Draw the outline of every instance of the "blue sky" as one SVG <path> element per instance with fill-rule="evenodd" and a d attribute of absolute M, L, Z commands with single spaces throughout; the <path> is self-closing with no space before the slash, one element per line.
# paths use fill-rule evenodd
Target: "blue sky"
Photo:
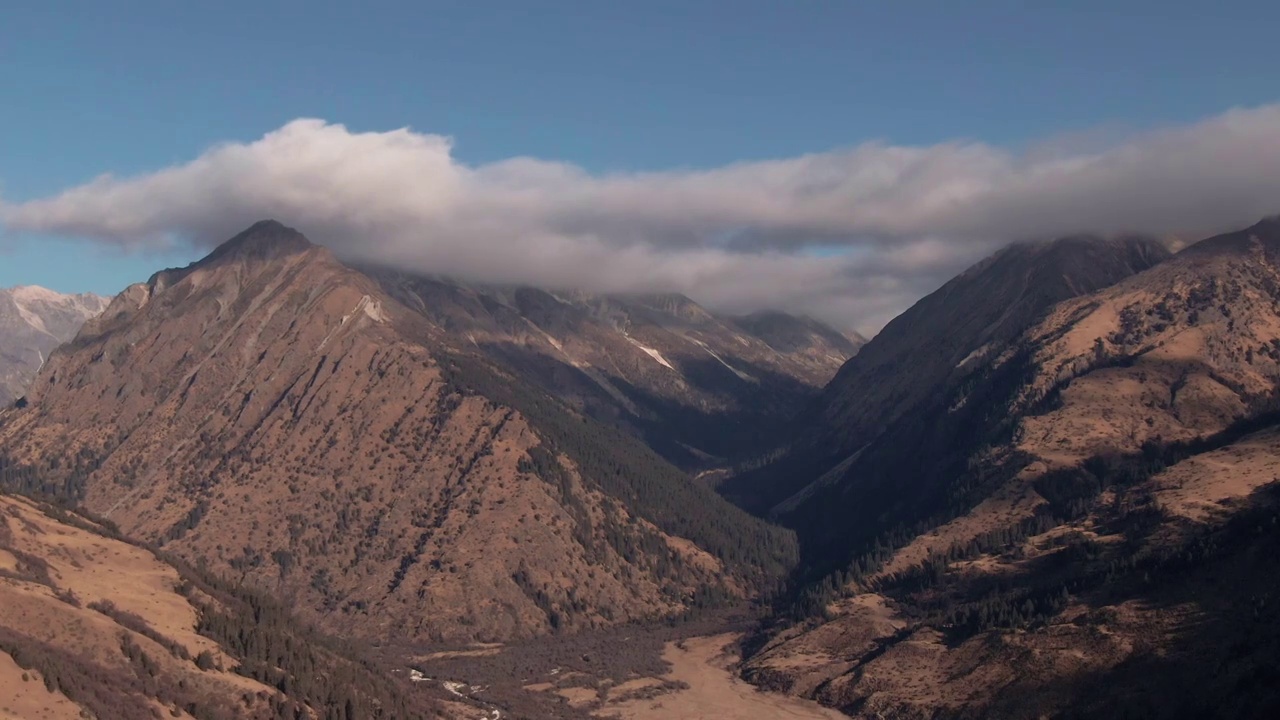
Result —
<path fill-rule="evenodd" d="M 269 2 L 183 3 L 179 2 L 23 2 L 6 9 L 0 28 L 0 85 L 6 96 L 0 127 L 0 193 L 9 204 L 48 197 L 107 172 L 127 177 L 190 161 L 219 142 L 251 142 L 299 117 L 320 118 L 360 132 L 409 128 L 453 137 L 457 162 L 478 165 L 524 155 L 570 163 L 590 173 L 721 167 L 732 163 L 824 152 L 878 139 L 900 146 L 927 146 L 961 138 L 1015 151 L 1054 138 L 1085 144 L 1151 128 L 1191 123 L 1235 107 L 1254 107 L 1280 100 L 1274 29 L 1280 26 L 1280 3 L 1159 2 L 697 2 L 377 2 L 363 3 Z M 59 289 L 109 292 L 198 253 L 184 247 L 126 252 L 11 228 L 0 246 L 0 286 L 34 282 Z"/>

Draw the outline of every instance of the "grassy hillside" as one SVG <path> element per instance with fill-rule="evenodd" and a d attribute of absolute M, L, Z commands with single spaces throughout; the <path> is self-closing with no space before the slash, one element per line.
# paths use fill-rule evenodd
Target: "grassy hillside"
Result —
<path fill-rule="evenodd" d="M 391 680 L 383 670 L 367 664 L 350 648 L 329 640 L 296 622 L 284 608 L 269 599 L 122 539 L 111 526 L 45 502 L 12 495 L 0 497 L 0 666 L 0 704 L 19 714 L 42 704 L 53 711 L 102 718 L 188 717 L 203 720 L 312 717 L 328 719 L 438 717 L 435 701 Z M 43 684 L 42 692 L 32 696 L 30 688 Z"/>

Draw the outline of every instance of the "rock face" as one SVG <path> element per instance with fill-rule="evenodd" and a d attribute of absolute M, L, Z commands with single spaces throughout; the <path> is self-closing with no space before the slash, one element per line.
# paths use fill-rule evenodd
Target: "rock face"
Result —
<path fill-rule="evenodd" d="M 799 622 L 774 628 L 761 638 L 743 672 L 757 683 L 817 699 L 857 717 L 1266 717 L 1277 707 L 1271 657 L 1280 649 L 1277 512 L 1280 445 L 1280 221 L 1270 219 L 1242 231 L 1207 239 L 1145 269 L 1136 261 L 1101 268 L 1096 251 L 1067 248 L 1089 260 L 1074 267 L 1102 270 L 1091 287 L 1067 273 L 1061 287 L 1082 290 L 1024 307 L 1005 279 L 990 289 L 1012 313 L 993 317 L 977 307 L 976 333 L 959 323 L 954 338 L 943 339 L 937 361 L 920 366 L 872 341 L 831 383 L 817 423 L 840 449 L 828 455 L 784 458 L 785 468 L 812 468 L 789 499 L 762 502 L 799 531 L 805 552 L 792 611 Z M 948 322 L 946 295 L 978 282 L 1002 261 L 998 256 L 961 276 L 886 329 L 941 328 Z M 899 373 L 942 378 L 923 399 Z M 1100 257 L 1136 257 L 1117 248 Z M 1049 270 L 1074 266 L 1061 256 Z"/>
<path fill-rule="evenodd" d="M 577 292 L 554 293 L 534 288 L 467 285 L 449 280 L 373 271 L 388 293 L 450 333 L 458 343 L 468 344 L 590 416 L 638 436 L 672 463 L 691 470 L 722 466 L 752 454 L 778 434 L 864 341 L 859 335 L 844 334 L 813 320 L 779 313 L 764 313 L 743 317 L 718 316 L 680 295 L 601 296 Z"/>
<path fill-rule="evenodd" d="M 371 278 L 344 265 L 291 229 L 269 221 L 256 225 L 186 269 L 164 271 L 122 293 L 70 343 L 52 354 L 29 391 L 27 406 L 0 420 L 0 453 L 7 457 L 11 486 L 68 495 L 120 525 L 125 532 L 279 594 L 324 627 L 360 636 L 448 640 L 512 638 L 682 613 L 692 607 L 740 596 L 781 574 L 795 557 L 791 535 L 734 509 L 631 437 L 575 412 L 424 314 L 403 306 Z"/>
<path fill-rule="evenodd" d="M 0 493 L 0 699 L 0 714 L 15 718 L 130 718 L 173 717 L 233 718 L 344 717 L 391 718 L 440 717 L 434 700 L 405 692 L 394 682 L 351 657 L 318 644 L 275 605 L 230 590 L 191 570 L 172 566 L 145 548 L 124 541 L 103 525 L 53 506 Z"/>
<path fill-rule="evenodd" d="M 7 406 L 20 397 L 51 351 L 59 345 L 73 338 L 85 321 L 101 312 L 110 300 L 93 294 L 62 294 L 36 286 L 21 286 L 7 289 L 0 289 L 0 406 Z"/>

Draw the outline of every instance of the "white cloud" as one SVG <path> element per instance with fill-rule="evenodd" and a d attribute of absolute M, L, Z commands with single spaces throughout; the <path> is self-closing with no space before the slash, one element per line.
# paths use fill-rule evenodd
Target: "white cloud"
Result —
<path fill-rule="evenodd" d="M 52 197 L 0 206 L 0 216 L 9 231 L 88 237 L 126 246 L 162 246 L 184 240 L 210 247 L 257 220 L 270 217 L 295 226 L 342 256 L 491 281 L 582 287 L 603 291 L 648 290 L 680 291 L 720 308 L 744 310 L 770 306 L 803 311 L 870 331 L 973 260 L 1010 240 L 1090 231 L 1198 235 L 1236 227 L 1280 210 L 1280 105 L 1231 111 L 1192 125 L 1138 134 L 1101 150 L 1073 151 L 1046 144 L 1021 155 L 973 141 L 912 148 L 871 143 L 845 150 L 702 170 L 593 175 L 573 165 L 528 158 L 470 167 L 453 158 L 449 138 L 405 130 L 359 133 L 317 120 L 296 120 L 252 143 L 224 143 L 186 164 L 131 178 L 105 176 Z"/>

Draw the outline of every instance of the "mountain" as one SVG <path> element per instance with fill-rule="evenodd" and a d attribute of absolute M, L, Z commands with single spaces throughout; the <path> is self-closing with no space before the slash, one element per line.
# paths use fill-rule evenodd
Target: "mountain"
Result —
<path fill-rule="evenodd" d="M 716 315 L 681 295 L 597 295 L 579 292 L 554 293 L 531 287 L 498 287 L 372 270 L 387 293 L 419 312 L 453 336 L 592 417 L 640 437 L 669 461 L 690 470 L 727 465 L 756 451 L 816 396 L 819 390 L 864 341 L 859 335 L 842 333 L 814 320 L 773 312 L 740 317 Z"/>
<path fill-rule="evenodd" d="M 1044 243 L 1013 244 L 972 267 L 898 316 L 842 367 L 804 417 L 792 429 L 792 446 L 781 460 L 759 472 L 742 474 L 721 488 L 724 493 L 759 515 L 786 510 L 778 506 L 820 477 L 847 462 L 898 419 L 920 413 L 989 358 L 999 355 L 1013 340 L 1057 302 L 1097 290 L 1157 264 L 1169 256 L 1168 249 L 1154 240 L 1137 237 L 1114 239 L 1080 236 Z"/>
<path fill-rule="evenodd" d="M 118 524 L 125 533 L 286 599 L 306 619 L 356 637 L 434 640 L 506 639 L 677 615 L 770 587 L 794 560 L 793 536 L 737 510 L 623 432 L 581 414 L 385 293 L 380 284 L 279 223 L 263 221 L 187 268 L 161 272 L 125 290 L 71 342 L 51 354 L 21 407 L 0 418 L 0 463 L 11 489 L 63 496 Z"/>
<path fill-rule="evenodd" d="M 311 717 L 414 718 L 439 717 L 440 705 L 421 690 L 404 688 L 337 645 L 319 639 L 272 602 L 227 586 L 192 569 L 170 564 L 147 549 L 122 540 L 108 526 L 48 504 L 16 496 L 0 495 L 0 700 L 0 716 L 16 718 L 278 718 Z"/>
<path fill-rule="evenodd" d="M 35 286 L 21 286 L 7 289 L 0 289 L 0 406 L 9 405 L 20 396 L 52 350 L 73 337 L 85 321 L 101 312 L 109 300 L 93 294 L 66 295 Z"/>
<path fill-rule="evenodd" d="M 1280 441 L 1280 221 L 1270 218 L 1244 230 L 1209 238 L 1139 272 L 1039 309 L 998 335 L 973 334 L 940 344 L 959 365 L 935 390 L 936 397 L 887 414 L 881 429 L 860 421 L 858 395 L 878 396 L 874 383 L 909 382 L 857 367 L 888 355 L 870 342 L 826 390 L 829 401 L 816 425 L 834 423 L 828 434 L 864 444 L 833 466 L 838 453 L 814 459 L 806 490 L 773 511 L 801 532 L 802 560 L 786 615 L 757 638 L 743 672 L 756 683 L 821 700 L 856 717 L 1271 717 L 1280 706 L 1273 660 L 1280 645 L 1279 595 Z M 947 305 L 926 300 L 910 319 L 918 327 L 938 327 Z M 953 293 L 999 265 L 999 255 L 949 284 Z M 1085 287 L 1068 274 L 1065 286 Z"/>

